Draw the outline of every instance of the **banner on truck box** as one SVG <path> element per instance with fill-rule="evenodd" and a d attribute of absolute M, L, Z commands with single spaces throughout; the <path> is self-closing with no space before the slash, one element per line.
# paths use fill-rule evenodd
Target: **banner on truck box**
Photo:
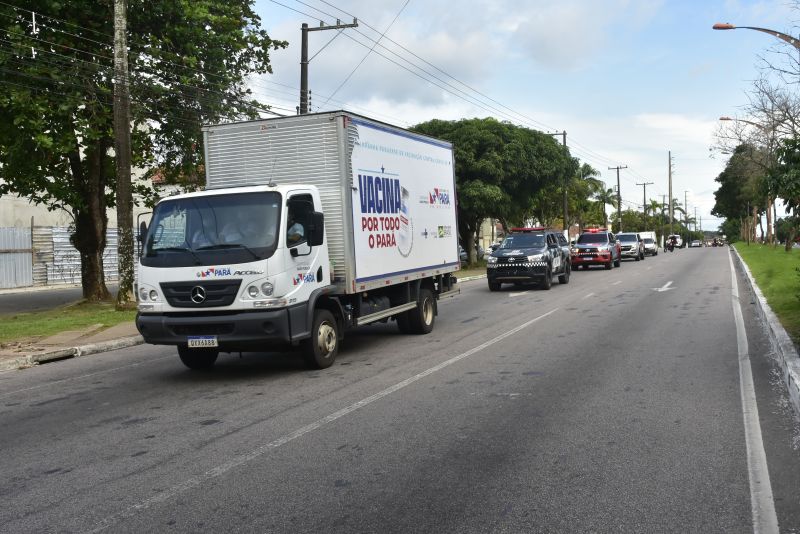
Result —
<path fill-rule="evenodd" d="M 356 131 L 352 158 L 353 180 L 354 187 L 352 203 L 356 266 L 356 279 L 360 281 L 450 264 L 458 264 L 458 255 L 453 161 L 451 147 L 447 144 L 352 118 L 352 126 Z"/>

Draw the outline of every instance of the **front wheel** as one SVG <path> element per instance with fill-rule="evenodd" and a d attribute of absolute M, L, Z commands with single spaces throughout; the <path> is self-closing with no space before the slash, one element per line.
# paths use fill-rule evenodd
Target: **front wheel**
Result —
<path fill-rule="evenodd" d="M 338 342 L 339 338 L 338 325 L 333 315 L 330 311 L 323 309 L 319 309 L 315 311 L 311 334 L 311 337 L 303 342 L 304 359 L 307 365 L 312 369 L 322 369 L 330 367 L 334 363 L 338 350 Z"/>
<path fill-rule="evenodd" d="M 551 267 L 547 264 L 544 279 L 541 285 L 542 289 L 546 290 L 550 290 L 552 286 L 552 274 Z"/>
<path fill-rule="evenodd" d="M 498 291 L 501 289 L 501 283 L 497 282 L 488 281 L 488 286 L 489 290 L 493 292 Z"/>
<path fill-rule="evenodd" d="M 217 349 L 195 348 L 190 348 L 184 345 L 178 345 L 178 354 L 183 364 L 190 369 L 195 370 L 203 370 L 212 368 L 217 360 L 219 352 Z"/>

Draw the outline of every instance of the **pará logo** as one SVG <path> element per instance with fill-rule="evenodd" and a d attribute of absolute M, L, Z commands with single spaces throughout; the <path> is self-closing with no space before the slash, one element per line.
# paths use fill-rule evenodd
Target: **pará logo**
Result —
<path fill-rule="evenodd" d="M 429 193 L 429 205 L 450 205 L 450 196 L 449 191 L 437 188 L 433 188 L 435 189 Z"/>

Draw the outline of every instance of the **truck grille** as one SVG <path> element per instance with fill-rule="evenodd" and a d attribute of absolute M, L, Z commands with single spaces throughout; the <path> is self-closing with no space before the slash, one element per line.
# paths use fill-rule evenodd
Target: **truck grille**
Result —
<path fill-rule="evenodd" d="M 232 304 L 238 293 L 242 280 L 208 280 L 210 281 L 169 282 L 159 283 L 167 301 L 171 306 L 179 308 L 203 308 L 225 306 Z M 202 300 L 196 295 L 193 301 L 193 292 L 198 293 L 196 288 L 200 288 L 204 296 Z"/>

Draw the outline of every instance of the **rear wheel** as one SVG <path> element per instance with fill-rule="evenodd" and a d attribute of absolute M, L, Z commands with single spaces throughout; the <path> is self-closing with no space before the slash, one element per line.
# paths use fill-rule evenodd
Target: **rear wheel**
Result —
<path fill-rule="evenodd" d="M 410 333 L 422 335 L 430 333 L 433 329 L 436 311 L 436 305 L 432 290 L 425 288 L 421 288 L 419 294 L 417 307 L 407 311 L 410 329 Z"/>
<path fill-rule="evenodd" d="M 206 349 L 190 348 L 184 345 L 178 345 L 178 354 L 183 364 L 190 369 L 197 370 L 209 369 L 213 367 L 218 357 L 219 351 L 216 349 Z"/>
<path fill-rule="evenodd" d="M 570 262 L 565 262 L 565 267 L 564 272 L 563 274 L 559 276 L 559 283 L 562 284 L 568 284 L 571 272 L 571 266 Z"/>
<path fill-rule="evenodd" d="M 325 309 L 319 309 L 315 311 L 311 334 L 311 337 L 303 342 L 304 360 L 309 367 L 313 369 L 322 369 L 330 367 L 334 363 L 338 350 L 338 325 L 332 313 Z"/>

